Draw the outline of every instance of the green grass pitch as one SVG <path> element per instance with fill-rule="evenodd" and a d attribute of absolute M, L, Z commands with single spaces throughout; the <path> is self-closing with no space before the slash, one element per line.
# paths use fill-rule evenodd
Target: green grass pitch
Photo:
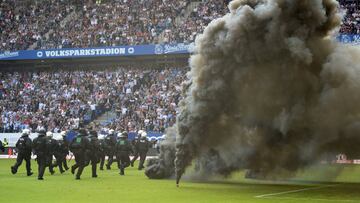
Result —
<path fill-rule="evenodd" d="M 144 175 L 143 171 L 139 171 L 134 168 L 127 168 L 125 176 L 119 176 L 114 163 L 112 170 L 98 171 L 98 178 L 91 178 L 91 167 L 86 167 L 80 181 L 75 180 L 73 175 L 68 171 L 61 175 L 56 168 L 56 174 L 51 176 L 48 172 L 44 175 L 45 181 L 37 181 L 37 165 L 33 161 L 32 168 L 35 173 L 31 178 L 26 176 L 24 162 L 15 176 L 10 173 L 10 167 L 16 160 L 10 160 L 0 159 L 0 196 L 1 202 L 7 203 L 20 202 L 103 202 L 140 202 L 145 203 L 152 202 L 156 203 L 191 202 L 201 202 L 205 203 L 218 202 L 242 202 L 276 203 L 289 202 L 294 203 L 317 202 L 360 202 L 360 170 L 360 166 L 316 166 L 300 173 L 292 181 L 260 181 L 244 179 L 243 172 L 238 172 L 228 180 L 215 179 L 211 181 L 197 181 L 182 180 L 179 189 L 175 185 L 175 180 L 150 180 Z M 74 164 L 73 160 L 70 165 Z"/>

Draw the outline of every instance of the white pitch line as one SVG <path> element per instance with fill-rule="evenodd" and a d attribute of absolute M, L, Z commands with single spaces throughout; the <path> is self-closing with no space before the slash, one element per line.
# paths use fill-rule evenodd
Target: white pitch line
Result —
<path fill-rule="evenodd" d="M 306 191 L 312 190 L 316 190 L 329 187 L 333 187 L 337 185 L 338 184 L 334 184 L 330 185 L 327 185 L 316 187 L 305 188 L 296 190 L 287 191 L 276 193 L 265 194 L 261 195 L 255 196 L 255 198 L 262 198 L 267 197 L 280 195 L 294 193 Z"/>

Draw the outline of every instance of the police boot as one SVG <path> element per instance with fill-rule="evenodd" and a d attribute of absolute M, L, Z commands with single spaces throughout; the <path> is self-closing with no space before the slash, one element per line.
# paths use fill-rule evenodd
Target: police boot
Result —
<path fill-rule="evenodd" d="M 16 168 L 13 166 L 11 166 L 11 172 L 12 174 L 16 174 L 17 172 L 17 168 Z"/>
<path fill-rule="evenodd" d="M 33 172 L 29 172 L 28 174 L 27 172 L 27 176 L 29 176 L 33 175 Z"/>
<path fill-rule="evenodd" d="M 120 175 L 124 175 L 124 168 L 121 168 L 120 171 Z"/>
<path fill-rule="evenodd" d="M 75 174 L 75 167 L 73 166 L 71 166 L 71 173 L 74 174 Z"/>

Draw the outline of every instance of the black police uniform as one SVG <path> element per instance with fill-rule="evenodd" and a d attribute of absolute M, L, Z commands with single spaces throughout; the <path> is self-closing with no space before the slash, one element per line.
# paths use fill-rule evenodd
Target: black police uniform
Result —
<path fill-rule="evenodd" d="M 30 176 L 34 173 L 31 172 L 31 159 L 32 143 L 31 139 L 28 136 L 28 134 L 23 134 L 18 140 L 16 144 L 16 149 L 17 147 L 18 154 L 15 165 L 11 167 L 11 172 L 14 174 L 16 174 L 19 166 L 22 164 L 23 160 L 25 160 L 26 164 L 27 175 Z"/>
<path fill-rule="evenodd" d="M 126 137 L 119 137 L 121 138 L 117 141 L 116 148 L 116 157 L 118 162 L 118 166 L 120 170 L 120 175 L 124 175 L 124 169 L 130 165 L 130 158 L 129 156 L 132 151 L 132 148 L 130 143 L 127 139 Z"/>
<path fill-rule="evenodd" d="M 100 148 L 99 154 L 100 164 L 100 170 L 103 170 L 103 168 L 105 161 L 105 157 L 106 147 L 105 140 L 103 139 L 101 140 L 99 140 Z"/>
<path fill-rule="evenodd" d="M 67 140 L 66 141 L 66 136 L 64 136 L 62 141 L 59 143 L 61 143 L 62 159 L 62 164 L 65 170 L 67 170 L 70 168 L 67 165 L 67 163 L 66 158 L 69 153 L 69 144 Z"/>
<path fill-rule="evenodd" d="M 138 159 L 139 156 L 138 143 L 140 139 L 140 135 L 141 136 L 139 133 L 138 137 L 135 138 L 132 142 L 133 153 L 133 157 L 130 164 L 131 164 L 131 168 L 132 167 L 134 166 L 134 162 Z"/>
<path fill-rule="evenodd" d="M 90 138 L 89 148 L 86 153 L 87 153 L 86 159 L 87 157 L 86 163 L 86 167 L 91 161 L 92 171 L 92 177 L 97 177 L 96 169 L 97 167 L 97 163 L 99 162 L 100 152 L 100 142 L 98 139 L 97 134 L 94 130 L 93 132 L 92 130 Z"/>
<path fill-rule="evenodd" d="M 64 173 L 64 167 L 66 171 L 68 168 L 66 164 L 66 156 L 68 153 L 68 148 L 65 143 L 64 140 L 57 140 L 56 143 L 57 145 L 54 151 L 54 155 L 56 160 L 55 164 L 53 164 L 53 167 L 59 167 L 60 173 Z M 65 166 L 64 164 L 65 162 Z"/>
<path fill-rule="evenodd" d="M 140 160 L 138 168 L 138 170 L 142 170 L 144 168 L 144 164 L 146 157 L 148 151 L 152 144 L 151 144 L 146 137 L 141 137 L 138 143 L 138 148 L 139 152 Z"/>
<path fill-rule="evenodd" d="M 115 154 L 115 149 L 117 138 L 116 139 L 116 134 L 110 134 L 105 138 L 106 148 L 106 154 L 108 157 L 108 161 L 106 167 L 107 169 L 111 169 L 111 166 L 113 162 L 113 157 Z"/>
<path fill-rule="evenodd" d="M 58 145 L 57 140 L 54 139 L 50 137 L 47 137 L 47 144 L 49 152 L 46 157 L 46 163 L 49 168 L 49 171 L 52 175 L 56 172 L 53 170 L 54 166 L 52 162 L 53 158 L 53 154 L 55 157 L 55 153 L 57 149 Z"/>
<path fill-rule="evenodd" d="M 5 147 L 4 147 L 2 142 L 1 141 L 0 139 L 0 149 L 3 153 L 5 151 Z"/>
<path fill-rule="evenodd" d="M 88 138 L 86 137 L 87 135 L 86 131 L 79 131 L 79 135 L 75 137 L 72 141 L 70 145 L 70 149 L 73 153 L 74 154 L 76 163 L 71 168 L 71 173 L 74 174 L 76 169 L 78 168 L 77 174 L 76 175 L 76 179 L 80 179 L 80 177 L 86 164 L 86 152 L 89 148 L 89 143 L 90 145 Z"/>
<path fill-rule="evenodd" d="M 43 180 L 43 177 L 46 166 L 47 157 L 49 153 L 49 152 L 47 144 L 47 139 L 45 136 L 45 131 L 40 131 L 38 137 L 33 140 L 33 150 L 35 155 L 37 155 L 37 158 L 36 158 L 38 165 L 38 178 L 39 180 Z"/>

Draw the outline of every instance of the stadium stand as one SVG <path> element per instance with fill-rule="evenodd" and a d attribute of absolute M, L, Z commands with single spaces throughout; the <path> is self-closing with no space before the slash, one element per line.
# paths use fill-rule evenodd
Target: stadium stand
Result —
<path fill-rule="evenodd" d="M 360 34 L 360 23 L 359 25 L 360 19 L 360 2 L 356 0 L 339 0 L 341 7 L 345 13 L 343 21 L 340 29 L 340 33 L 347 34 Z"/>
<path fill-rule="evenodd" d="M 40 41 L 50 30 L 55 28 L 69 13 L 73 11 L 74 7 L 71 3 L 71 0 L 58 0 L 36 1 L 22 1 L 4 0 L 0 2 L 0 29 L 1 33 L 0 38 L 0 48 L 1 52 L 5 51 L 24 50 L 29 48 L 33 44 Z"/>
<path fill-rule="evenodd" d="M 163 132 L 164 128 L 174 123 L 178 103 L 180 99 L 181 84 L 185 78 L 184 69 L 171 68 L 167 69 L 135 69 L 119 68 L 115 70 L 101 71 L 88 71 L 16 72 L 0 73 L 0 132 L 18 132 L 26 127 L 35 131 L 41 127 L 54 132 L 78 128 L 80 123 L 87 124 L 103 113 L 111 110 L 117 112 L 117 118 L 109 125 L 118 130 L 126 130 L 131 131 L 141 129 L 152 131 Z"/>
<path fill-rule="evenodd" d="M 126 45 L 149 44 L 158 42 L 158 37 L 164 29 L 171 27 L 176 16 L 180 15 L 189 2 L 189 0 L 114 0 L 110 1 L 97 1 L 95 2 L 89 1 L 78 11 L 76 16 L 72 18 L 63 25 L 57 26 L 51 34 L 47 37 L 38 41 L 38 46 L 35 48 L 41 48 L 45 49 L 50 48 L 88 47 Z"/>
<path fill-rule="evenodd" d="M 225 14 L 227 10 L 227 1 L 219 0 L 204 0 L 180 23 L 175 23 L 175 19 L 180 16 L 184 16 L 185 11 L 191 0 L 97 0 L 79 1 L 62 0 L 18 1 L 5 0 L 0 2 L 0 52 L 9 51 L 31 49 L 65 48 L 74 47 L 80 48 L 85 47 L 128 45 L 163 43 L 189 43 L 194 41 L 197 34 L 202 32 L 208 23 L 212 20 Z M 339 0 L 341 7 L 345 13 L 343 23 L 340 29 L 340 33 L 349 34 L 358 34 L 360 29 L 359 22 L 359 1 L 353 0 Z"/>

